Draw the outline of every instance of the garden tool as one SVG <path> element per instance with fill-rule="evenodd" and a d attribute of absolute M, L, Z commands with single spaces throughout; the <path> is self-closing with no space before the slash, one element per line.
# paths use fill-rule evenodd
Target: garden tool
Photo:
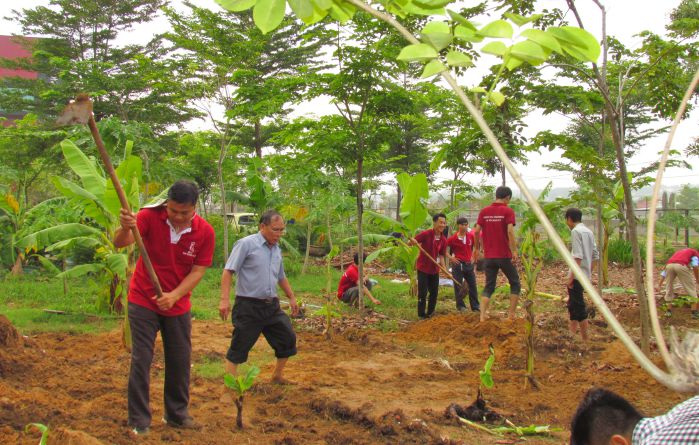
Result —
<path fill-rule="evenodd" d="M 93 113 L 93 106 L 92 102 L 87 94 L 78 94 L 76 100 L 67 105 L 55 123 L 59 125 L 87 124 L 99 151 L 100 156 L 118 196 L 122 207 L 131 212 L 130 206 L 105 147 L 95 121 Z M 162 289 L 154 270 L 153 266 L 137 227 L 132 227 L 132 232 L 140 252 L 149 277 L 155 288 L 158 299 L 163 296 Z"/>

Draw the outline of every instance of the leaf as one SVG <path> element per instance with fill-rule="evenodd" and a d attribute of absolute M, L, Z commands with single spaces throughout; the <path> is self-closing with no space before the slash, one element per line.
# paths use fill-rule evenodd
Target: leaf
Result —
<path fill-rule="evenodd" d="M 298 17 L 305 22 L 306 22 L 314 16 L 315 10 L 313 3 L 309 0 L 287 0 L 292 10 L 296 15 Z"/>
<path fill-rule="evenodd" d="M 466 42 L 478 43 L 482 41 L 483 37 L 475 33 L 477 32 L 471 26 L 459 25 L 454 29 L 454 37 Z"/>
<path fill-rule="evenodd" d="M 525 62 L 523 60 L 516 57 L 511 56 L 507 58 L 507 61 L 505 65 L 508 70 L 511 71 L 518 67 L 519 66 Z"/>
<path fill-rule="evenodd" d="M 125 254 L 118 253 L 109 254 L 106 258 L 106 264 L 107 268 L 122 279 L 126 278 L 126 274 L 128 265 L 128 256 Z"/>
<path fill-rule="evenodd" d="M 39 250 L 58 241 L 81 236 L 98 236 L 102 234 L 100 230 L 78 223 L 68 223 L 41 230 L 26 236 L 16 242 L 15 246 L 25 250 L 31 248 Z"/>
<path fill-rule="evenodd" d="M 127 156 L 125 160 L 116 168 L 116 172 L 128 201 L 131 208 L 136 209 L 140 207 L 139 184 L 142 174 L 142 162 L 140 158 L 135 156 Z M 116 218 L 118 218 L 121 204 L 111 179 L 106 183 L 106 189 L 104 195 L 104 207 Z"/>
<path fill-rule="evenodd" d="M 498 56 L 503 57 L 507 51 L 507 46 L 501 41 L 491 41 L 485 45 L 481 48 L 481 52 Z"/>
<path fill-rule="evenodd" d="M 65 271 L 60 273 L 55 276 L 57 278 L 76 278 L 85 275 L 89 273 L 95 273 L 100 272 L 104 270 L 106 266 L 100 263 L 89 263 L 75 266 Z"/>
<path fill-rule="evenodd" d="M 441 9 L 445 6 L 451 3 L 454 0 L 413 0 L 412 2 L 416 5 L 420 6 L 420 7 L 428 10 Z"/>
<path fill-rule="evenodd" d="M 510 49 L 510 54 L 534 66 L 541 64 L 547 59 L 549 54 L 538 44 L 529 40 L 515 43 Z"/>
<path fill-rule="evenodd" d="M 429 44 L 438 51 L 443 49 L 450 45 L 453 39 L 449 25 L 445 22 L 437 21 L 432 21 L 425 26 L 421 32 L 421 36 L 423 41 Z"/>
<path fill-rule="evenodd" d="M 381 255 L 385 253 L 393 252 L 396 248 L 396 246 L 389 246 L 391 247 L 386 247 L 379 249 L 376 250 L 369 255 L 367 257 L 365 261 L 364 260 L 364 264 L 367 264 L 373 261 Z"/>
<path fill-rule="evenodd" d="M 71 169 L 80 177 L 83 187 L 89 192 L 99 198 L 103 195 L 106 183 L 106 179 L 97 168 L 94 161 L 87 158 L 77 146 L 71 141 L 66 139 L 60 143 L 62 151 L 67 162 Z"/>
<path fill-rule="evenodd" d="M 251 8 L 255 5 L 257 0 L 215 0 L 217 4 L 221 6 L 225 9 L 232 12 L 241 12 Z"/>
<path fill-rule="evenodd" d="M 507 22 L 503 20 L 496 20 L 490 23 L 489 23 L 479 30 L 477 32 L 478 35 L 486 37 L 499 38 L 511 38 L 513 34 L 513 29 L 511 25 Z"/>
<path fill-rule="evenodd" d="M 411 235 L 413 233 L 422 226 L 429 213 L 426 206 L 426 202 L 429 197 L 428 185 L 426 176 L 422 173 L 417 174 L 411 177 L 406 173 L 401 173 L 398 177 L 403 197 L 400 207 L 400 215 L 403 223 Z"/>
<path fill-rule="evenodd" d="M 500 106 L 504 103 L 505 99 L 505 97 L 501 92 L 497 91 L 493 91 L 493 92 L 488 93 L 488 97 L 495 105 L 499 107 Z"/>
<path fill-rule="evenodd" d="M 601 51 L 599 43 L 594 36 L 585 30 L 575 27 L 566 26 L 562 27 L 556 27 L 548 28 L 546 32 L 555 37 L 561 45 L 562 50 L 580 61 L 585 61 L 596 62 L 599 57 Z"/>
<path fill-rule="evenodd" d="M 41 255 L 33 255 L 33 257 L 37 259 L 41 264 L 50 274 L 55 275 L 61 272 L 61 270 L 56 266 L 50 260 L 45 257 Z"/>
<path fill-rule="evenodd" d="M 537 20 L 543 16 L 542 14 L 535 14 L 529 17 L 527 17 L 514 13 L 507 12 L 503 14 L 503 15 L 514 23 L 519 27 L 531 22 Z"/>
<path fill-rule="evenodd" d="M 561 47 L 558 41 L 551 35 L 541 30 L 537 29 L 527 29 L 522 32 L 521 36 L 535 42 L 543 47 L 555 52 L 561 53 L 562 51 Z"/>
<path fill-rule="evenodd" d="M 442 63 L 438 60 L 432 60 L 426 64 L 421 75 L 421 78 L 428 78 L 447 70 L 449 69 Z"/>
<path fill-rule="evenodd" d="M 260 370 L 257 366 L 251 365 L 248 369 L 245 375 L 240 383 L 240 387 L 243 393 L 249 389 L 253 385 L 255 378 L 260 374 Z"/>
<path fill-rule="evenodd" d="M 46 425 L 39 423 L 30 423 L 25 426 L 25 432 L 29 431 L 30 427 L 34 427 L 38 429 L 42 434 L 41 438 L 40 439 L 39 445 L 46 445 L 47 443 L 48 438 L 49 434 L 49 429 Z"/>
<path fill-rule="evenodd" d="M 449 10 L 447 10 L 447 12 L 453 21 L 457 22 L 465 27 L 470 29 L 475 32 L 477 29 L 469 20 L 460 14 L 456 12 Z"/>
<path fill-rule="evenodd" d="M 363 240 L 365 244 L 376 244 L 381 243 L 393 238 L 391 235 L 373 234 L 363 234 Z M 358 244 L 358 236 L 349 237 L 344 239 L 340 241 L 340 244 Z"/>
<path fill-rule="evenodd" d="M 264 35 L 275 29 L 282 23 L 285 14 L 286 0 L 257 0 L 253 9 L 253 19 L 257 27 L 261 30 Z"/>
<path fill-rule="evenodd" d="M 424 43 L 416 44 L 409 45 L 403 48 L 397 58 L 398 60 L 402 60 L 411 62 L 416 61 L 428 61 L 434 59 L 438 57 L 438 53 L 433 47 L 429 45 Z"/>
<path fill-rule="evenodd" d="M 488 91 L 483 87 L 474 87 L 468 90 L 471 92 L 474 93 L 485 93 Z"/>
<path fill-rule="evenodd" d="M 341 23 L 344 23 L 350 20 L 356 11 L 356 7 L 350 3 L 344 1 L 340 1 L 334 0 L 332 5 L 330 9 L 330 14 L 333 18 Z"/>

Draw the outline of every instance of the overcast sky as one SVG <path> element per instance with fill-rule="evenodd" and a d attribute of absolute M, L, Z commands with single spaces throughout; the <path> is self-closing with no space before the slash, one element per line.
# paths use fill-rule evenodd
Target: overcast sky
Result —
<path fill-rule="evenodd" d="M 650 30 L 660 34 L 664 34 L 664 27 L 669 21 L 669 13 L 678 4 L 680 0 L 602 0 L 607 9 L 607 25 L 608 33 L 616 37 L 631 49 L 638 48 L 642 40 L 635 35 L 644 30 Z M 554 181 L 554 187 L 567 187 L 574 186 L 574 182 L 569 174 L 547 170 L 542 165 L 560 158 L 561 152 L 542 150 L 542 153 L 530 155 L 528 164 L 520 170 L 529 188 L 541 189 L 550 181 Z M 0 33 L 5 34 L 21 33 L 18 23 L 5 19 L 14 7 L 31 8 L 41 5 L 48 5 L 48 0 L 24 0 L 17 2 L 2 0 L 0 4 Z M 657 160 L 660 152 L 665 144 L 667 136 L 663 135 L 647 142 L 645 146 L 629 162 L 629 170 L 636 170 Z M 535 113 L 526 120 L 528 127 L 524 136 L 533 136 L 536 132 L 546 129 L 556 131 L 565 127 L 566 121 L 558 116 L 545 116 Z M 591 0 L 578 0 L 577 3 L 586 29 L 596 35 L 601 37 L 601 13 Z M 692 138 L 699 136 L 698 112 L 694 112 L 692 116 L 684 121 L 680 126 L 674 140 L 673 147 L 683 150 Z M 688 183 L 699 184 L 699 171 L 675 168 L 666 170 L 663 184 L 676 186 Z M 129 33 L 128 41 L 146 41 L 155 32 L 160 32 L 168 27 L 167 22 L 161 18 L 155 22 Z M 564 0 L 540 0 L 540 8 L 568 10 Z M 333 109 L 321 100 L 299 110 L 294 115 L 309 113 L 321 109 Z M 473 175 L 468 181 L 478 183 L 483 182 L 490 185 L 499 185 L 500 178 L 484 178 Z M 213 0 L 191 0 L 196 5 L 218 9 Z M 206 124 L 202 122 L 193 123 L 193 128 L 203 128 Z M 690 163 L 699 165 L 696 159 L 689 159 Z M 181 2 L 174 1 L 175 8 L 181 6 Z M 574 22 L 572 15 L 568 13 L 569 22 Z M 508 186 L 513 184 L 508 174 Z"/>

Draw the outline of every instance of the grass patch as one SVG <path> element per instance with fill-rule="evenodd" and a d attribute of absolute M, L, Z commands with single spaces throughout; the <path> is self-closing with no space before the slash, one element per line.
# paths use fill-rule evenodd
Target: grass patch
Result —
<path fill-rule="evenodd" d="M 205 356 L 193 364 L 193 370 L 194 374 L 203 378 L 213 380 L 222 379 L 225 373 L 225 369 L 223 359 L 215 356 Z"/>
<path fill-rule="evenodd" d="M 57 314 L 47 313 L 40 309 L 28 308 L 3 308 L 1 311 L 12 323 L 20 332 L 26 335 L 43 332 L 65 332 L 73 334 L 92 333 L 107 331 L 111 330 L 119 326 L 121 322 L 120 318 L 108 316 L 106 318 L 98 316 L 78 313 Z"/>

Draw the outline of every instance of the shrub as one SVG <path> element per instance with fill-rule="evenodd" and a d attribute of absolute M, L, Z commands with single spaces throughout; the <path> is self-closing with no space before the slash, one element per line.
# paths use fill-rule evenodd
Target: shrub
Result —
<path fill-rule="evenodd" d="M 629 266 L 633 264 L 633 260 L 631 247 L 631 243 L 624 239 L 613 239 L 609 241 L 608 254 L 609 261 L 625 266 Z M 645 258 L 645 245 L 640 243 L 641 257 Z"/>

